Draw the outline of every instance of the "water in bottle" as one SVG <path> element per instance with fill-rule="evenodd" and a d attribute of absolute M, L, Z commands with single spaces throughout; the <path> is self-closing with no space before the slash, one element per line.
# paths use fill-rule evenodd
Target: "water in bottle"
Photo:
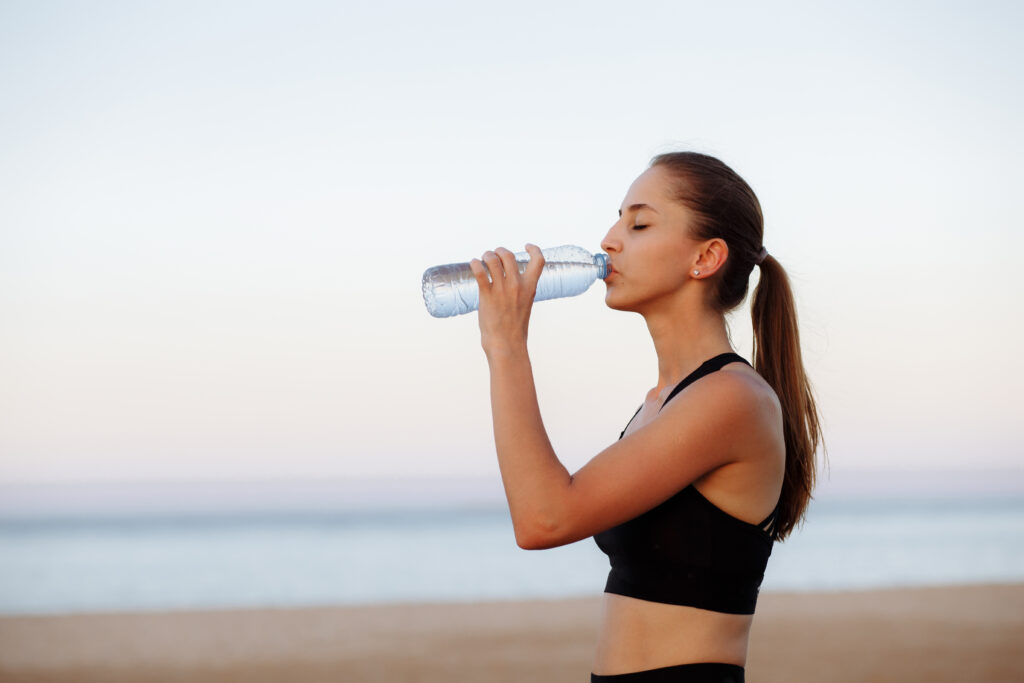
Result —
<path fill-rule="evenodd" d="M 566 245 L 542 250 L 545 260 L 545 264 L 537 285 L 535 301 L 579 295 L 588 289 L 596 280 L 606 278 L 608 270 L 607 255 L 602 253 L 594 255 L 579 246 Z M 425 271 L 422 281 L 422 292 L 427 310 L 435 317 L 448 317 L 475 311 L 479 306 L 479 291 L 477 282 L 468 262 L 435 266 Z M 515 254 L 520 272 L 524 272 L 530 257 L 525 251 Z"/>

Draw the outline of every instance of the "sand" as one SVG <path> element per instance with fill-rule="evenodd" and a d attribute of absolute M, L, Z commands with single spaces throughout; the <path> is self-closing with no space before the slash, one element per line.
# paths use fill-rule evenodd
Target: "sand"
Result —
<path fill-rule="evenodd" d="M 76 615 L 0 617 L 0 681 L 151 682 L 175 681 L 316 682 L 411 681 L 425 683 L 452 681 L 523 682 L 588 681 L 600 597 L 582 599 L 522 602 Z M 747 680 L 755 683 L 824 682 L 983 682 L 1024 681 L 1024 584 L 1013 584 L 820 593 L 764 593 L 758 606 L 747 665 Z"/>

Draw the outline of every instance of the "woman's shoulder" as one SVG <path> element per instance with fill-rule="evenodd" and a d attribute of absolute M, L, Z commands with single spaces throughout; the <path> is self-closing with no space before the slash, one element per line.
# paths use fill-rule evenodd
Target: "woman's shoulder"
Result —
<path fill-rule="evenodd" d="M 665 421 L 687 432 L 685 439 L 699 438 L 718 451 L 730 471 L 753 469 L 760 474 L 784 469 L 785 451 L 782 407 L 774 389 L 752 368 L 746 364 L 736 363 L 708 375 L 692 385 L 664 407 L 661 414 Z M 708 430 L 702 435 L 694 430 L 705 424 Z"/>
<path fill-rule="evenodd" d="M 782 408 L 777 396 L 768 383 L 749 366 L 737 364 L 708 376 L 702 386 L 695 385 L 685 409 L 714 411 L 721 414 L 704 416 L 718 426 L 717 433 L 710 437 L 728 452 L 724 463 L 705 472 L 696 482 L 702 495 L 728 514 L 753 524 L 762 520 L 777 502 L 785 467 L 785 446 Z"/>
<path fill-rule="evenodd" d="M 761 375 L 749 365 L 737 363 L 726 367 L 716 374 L 728 385 L 728 390 L 734 392 L 737 399 L 751 403 L 749 407 L 756 408 L 770 418 L 777 418 L 781 420 L 782 414 L 781 404 L 775 391 Z"/>
<path fill-rule="evenodd" d="M 771 386 L 749 365 L 737 362 L 724 367 L 718 371 L 706 375 L 664 405 L 662 412 L 668 414 L 680 412 L 706 414 L 715 413 L 716 423 L 724 416 L 735 419 L 737 428 L 747 425 L 753 427 L 771 425 L 782 419 L 782 409 L 778 398 Z"/>

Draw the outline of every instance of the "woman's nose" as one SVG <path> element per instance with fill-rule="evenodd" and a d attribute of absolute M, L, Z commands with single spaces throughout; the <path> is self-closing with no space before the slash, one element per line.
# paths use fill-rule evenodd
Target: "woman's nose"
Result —
<path fill-rule="evenodd" d="M 604 237 L 600 245 L 602 249 L 606 252 L 618 251 L 621 247 L 621 242 L 613 235 L 615 228 L 613 226 Z"/>

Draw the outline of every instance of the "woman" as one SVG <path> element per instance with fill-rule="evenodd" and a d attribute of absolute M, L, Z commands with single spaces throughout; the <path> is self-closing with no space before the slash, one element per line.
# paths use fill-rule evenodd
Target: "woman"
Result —
<path fill-rule="evenodd" d="M 557 459 L 542 424 L 527 349 L 528 321 L 544 258 L 537 247 L 528 244 L 531 261 L 520 275 L 511 252 L 500 248 L 470 263 L 481 290 L 479 321 L 482 343 L 490 368 L 492 412 L 499 464 L 518 545 L 529 549 L 550 548 L 593 536 L 612 561 L 591 681 L 742 682 L 756 595 L 773 542 L 784 538 L 800 520 L 811 495 L 820 427 L 811 391 L 802 366 L 793 299 L 784 270 L 763 248 L 761 207 L 749 186 L 721 161 L 695 152 L 659 155 L 629 189 L 615 222 L 601 243 L 610 260 L 605 304 L 644 316 L 657 352 L 658 381 L 617 441 L 571 475 Z M 724 314 L 743 302 L 754 265 L 762 269 L 753 301 L 754 367 L 732 352 Z"/>

